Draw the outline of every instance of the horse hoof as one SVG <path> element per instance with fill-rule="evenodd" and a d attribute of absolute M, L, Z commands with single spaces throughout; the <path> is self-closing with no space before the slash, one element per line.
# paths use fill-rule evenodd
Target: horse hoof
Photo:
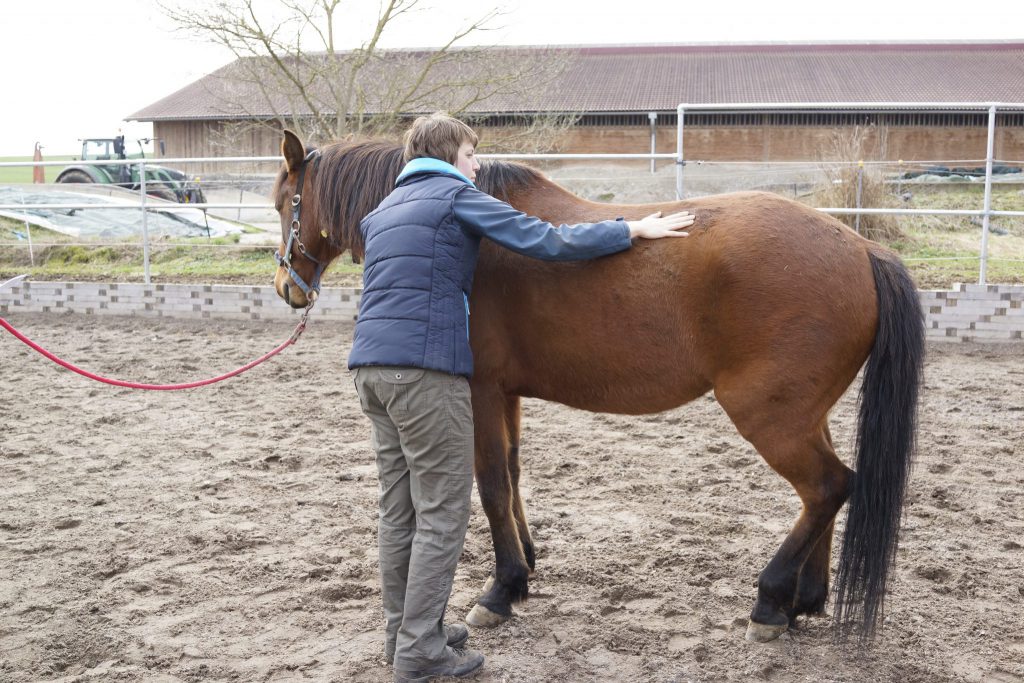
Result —
<path fill-rule="evenodd" d="M 503 616 L 495 613 L 482 605 L 478 604 L 472 608 L 465 620 L 467 624 L 476 627 L 490 628 L 495 627 L 507 621 L 509 617 Z"/>
<path fill-rule="evenodd" d="M 490 591 L 494 584 L 496 579 L 492 574 L 487 579 L 484 585 L 482 593 L 486 593 Z"/>
<path fill-rule="evenodd" d="M 786 623 L 778 625 L 762 624 L 753 621 L 749 621 L 745 637 L 746 641 L 766 643 L 776 639 L 788 630 L 788 626 Z"/>

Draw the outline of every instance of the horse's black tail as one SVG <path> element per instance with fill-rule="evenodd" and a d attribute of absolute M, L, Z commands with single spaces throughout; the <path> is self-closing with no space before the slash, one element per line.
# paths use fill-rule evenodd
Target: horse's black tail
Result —
<path fill-rule="evenodd" d="M 855 623 L 862 622 L 861 639 L 872 638 L 883 611 L 888 572 L 894 561 L 906 486 L 915 444 L 918 395 L 924 356 L 924 328 L 922 311 L 915 286 L 906 269 L 895 256 L 880 251 L 869 255 L 877 293 L 878 318 L 876 336 L 864 373 L 860 397 L 856 468 L 835 587 L 836 593 L 835 620 L 838 636 L 846 637 Z"/>

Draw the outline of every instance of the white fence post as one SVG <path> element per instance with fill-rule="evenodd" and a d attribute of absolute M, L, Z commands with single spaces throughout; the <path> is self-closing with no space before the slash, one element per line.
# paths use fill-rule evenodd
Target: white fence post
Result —
<path fill-rule="evenodd" d="M 150 274 L 150 260 L 149 247 L 148 224 L 148 215 L 146 203 L 147 194 L 146 191 L 146 174 L 145 163 L 144 159 L 139 162 L 140 186 L 140 205 L 142 213 L 141 217 L 142 221 L 143 247 L 144 275 L 144 283 L 149 285 L 151 281 Z"/>
<path fill-rule="evenodd" d="M 991 212 L 991 203 L 992 181 L 994 150 L 994 141 L 996 114 L 996 105 L 992 104 L 988 111 L 988 131 L 986 157 L 986 170 L 984 194 L 984 201 L 982 223 L 982 232 L 979 277 L 979 284 L 986 284 L 987 278 L 987 268 L 989 227 Z"/>
<path fill-rule="evenodd" d="M 684 151 L 683 144 L 684 122 L 685 108 L 683 104 L 677 106 L 677 139 L 676 162 L 676 198 L 680 200 L 684 198 L 683 171 L 684 165 Z"/>
<path fill-rule="evenodd" d="M 650 171 L 653 175 L 656 171 L 656 161 L 653 155 L 656 154 L 656 138 L 657 136 L 656 123 L 658 115 L 656 112 L 649 112 L 648 116 L 650 123 L 650 152 L 652 156 L 650 162 Z"/>
<path fill-rule="evenodd" d="M 24 222 L 30 257 L 30 264 L 33 268 L 35 266 L 31 230 L 30 224 L 27 219 Z M 24 191 L 20 191 L 20 196 L 23 205 L 25 202 L 25 198 Z"/>
<path fill-rule="evenodd" d="M 859 160 L 858 163 L 857 180 L 856 197 L 855 201 L 858 212 L 855 216 L 855 232 L 860 233 L 860 225 L 861 215 L 859 211 L 862 207 L 863 173 L 864 175 L 864 164 L 863 160 Z"/>

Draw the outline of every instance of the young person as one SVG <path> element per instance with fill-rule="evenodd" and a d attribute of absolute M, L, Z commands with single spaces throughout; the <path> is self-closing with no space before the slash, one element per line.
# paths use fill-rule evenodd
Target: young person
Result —
<path fill-rule="evenodd" d="M 521 254 L 547 260 L 588 260 L 628 249 L 633 238 L 683 237 L 695 218 L 686 211 L 661 218 L 659 213 L 639 221 L 614 220 L 556 227 L 475 189 L 477 134 L 463 122 L 440 113 L 416 119 L 405 138 L 405 165 L 391 194 L 360 223 L 365 243 L 363 290 L 349 363 L 364 413 L 370 418 L 379 477 L 379 552 L 385 626 L 385 655 L 393 662 L 395 682 L 426 681 L 435 676 L 467 676 L 482 666 L 484 655 L 462 647 L 469 635 L 465 625 L 444 625 L 443 619 L 468 524 L 473 473 L 474 435 L 468 378 L 472 375 L 468 305 L 480 240 L 485 237 Z"/>

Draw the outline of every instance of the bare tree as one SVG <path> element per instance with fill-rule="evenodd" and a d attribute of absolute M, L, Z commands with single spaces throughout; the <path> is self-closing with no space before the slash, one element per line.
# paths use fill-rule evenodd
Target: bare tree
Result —
<path fill-rule="evenodd" d="M 206 38 L 229 49 L 238 59 L 220 72 L 211 86 L 211 95 L 223 105 L 225 119 L 258 126 L 290 127 L 313 142 L 396 133 L 408 115 L 443 110 L 462 117 L 485 108 L 489 111 L 537 112 L 539 99 L 566 68 L 569 58 L 565 53 L 507 48 L 459 48 L 458 41 L 487 30 L 500 13 L 493 9 L 457 31 L 440 47 L 421 50 L 384 50 L 378 46 L 388 26 L 421 5 L 420 0 L 382 0 L 370 35 L 357 49 L 339 49 L 340 29 L 350 18 L 349 4 L 337 0 L 217 0 L 199 9 L 182 5 L 160 4 L 163 11 L 180 30 Z M 524 114 L 525 130 L 533 132 L 533 140 L 550 146 L 554 131 L 576 122 L 572 113 L 562 116 Z M 230 124 L 236 137 L 241 124 Z"/>

